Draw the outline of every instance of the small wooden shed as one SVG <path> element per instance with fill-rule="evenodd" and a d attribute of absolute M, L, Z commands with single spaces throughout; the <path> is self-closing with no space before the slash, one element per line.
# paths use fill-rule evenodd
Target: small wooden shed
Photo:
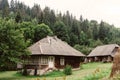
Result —
<path fill-rule="evenodd" d="M 113 61 L 113 58 L 116 52 L 119 47 L 119 45 L 115 44 L 107 44 L 109 45 L 105 45 L 99 46 L 92 50 L 91 52 L 87 57 L 87 58 L 89 62 L 94 61 L 100 61 L 105 62 L 109 62 Z"/>

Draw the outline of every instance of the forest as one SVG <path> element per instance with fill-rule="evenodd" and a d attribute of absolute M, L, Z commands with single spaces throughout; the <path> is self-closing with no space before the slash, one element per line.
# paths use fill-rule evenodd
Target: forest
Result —
<path fill-rule="evenodd" d="M 79 20 L 73 15 L 68 11 L 67 10 L 64 14 L 60 12 L 56 13 L 55 10 L 50 9 L 49 7 L 45 7 L 44 9 L 41 9 L 40 5 L 35 3 L 33 7 L 30 7 L 22 2 L 20 2 L 16 0 L 11 0 L 9 4 L 8 0 L 1 0 L 0 3 L 0 54 L 2 54 L 2 56 L 0 56 L 2 62 L 6 61 L 6 64 L 4 64 L 0 63 L 0 66 L 5 66 L 7 63 L 7 61 L 16 62 L 14 63 L 19 62 L 21 56 L 29 55 L 29 52 L 25 49 L 31 45 L 41 39 L 47 36 L 47 35 L 51 36 L 55 36 L 55 35 L 62 40 L 66 42 L 70 45 L 76 49 L 80 51 L 86 55 L 94 48 L 99 45 L 108 44 L 115 44 L 115 43 L 120 45 L 120 28 L 116 28 L 114 25 L 110 25 L 110 24 L 104 21 L 101 21 L 99 24 L 96 20 L 92 20 L 84 19 L 84 18 L 80 13 L 80 17 Z M 9 54 L 9 57 L 5 57 L 8 56 Z"/>

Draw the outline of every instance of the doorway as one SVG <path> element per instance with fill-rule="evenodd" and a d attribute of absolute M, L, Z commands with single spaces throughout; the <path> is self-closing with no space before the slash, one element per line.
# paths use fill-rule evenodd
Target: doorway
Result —
<path fill-rule="evenodd" d="M 49 56 L 48 63 L 48 67 L 50 68 L 54 68 L 54 56 Z"/>

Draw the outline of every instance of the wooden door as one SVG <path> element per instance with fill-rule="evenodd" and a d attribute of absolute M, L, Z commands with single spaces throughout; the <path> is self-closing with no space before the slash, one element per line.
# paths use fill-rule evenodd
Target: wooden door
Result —
<path fill-rule="evenodd" d="M 54 68 L 54 56 L 49 56 L 48 65 L 49 68 Z"/>

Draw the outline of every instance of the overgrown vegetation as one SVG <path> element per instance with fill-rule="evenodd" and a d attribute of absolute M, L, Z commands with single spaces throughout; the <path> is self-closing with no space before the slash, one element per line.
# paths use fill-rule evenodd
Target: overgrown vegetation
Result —
<path fill-rule="evenodd" d="M 71 75 L 72 73 L 72 67 L 70 65 L 66 65 L 66 66 L 63 71 L 65 75 Z"/>
<path fill-rule="evenodd" d="M 90 74 L 89 74 L 82 79 L 85 80 L 98 80 L 103 78 L 107 76 L 109 75 L 107 74 L 109 74 L 111 70 L 110 69 L 106 70 L 103 71 L 103 70 L 99 68 L 98 67 L 95 71 Z"/>

